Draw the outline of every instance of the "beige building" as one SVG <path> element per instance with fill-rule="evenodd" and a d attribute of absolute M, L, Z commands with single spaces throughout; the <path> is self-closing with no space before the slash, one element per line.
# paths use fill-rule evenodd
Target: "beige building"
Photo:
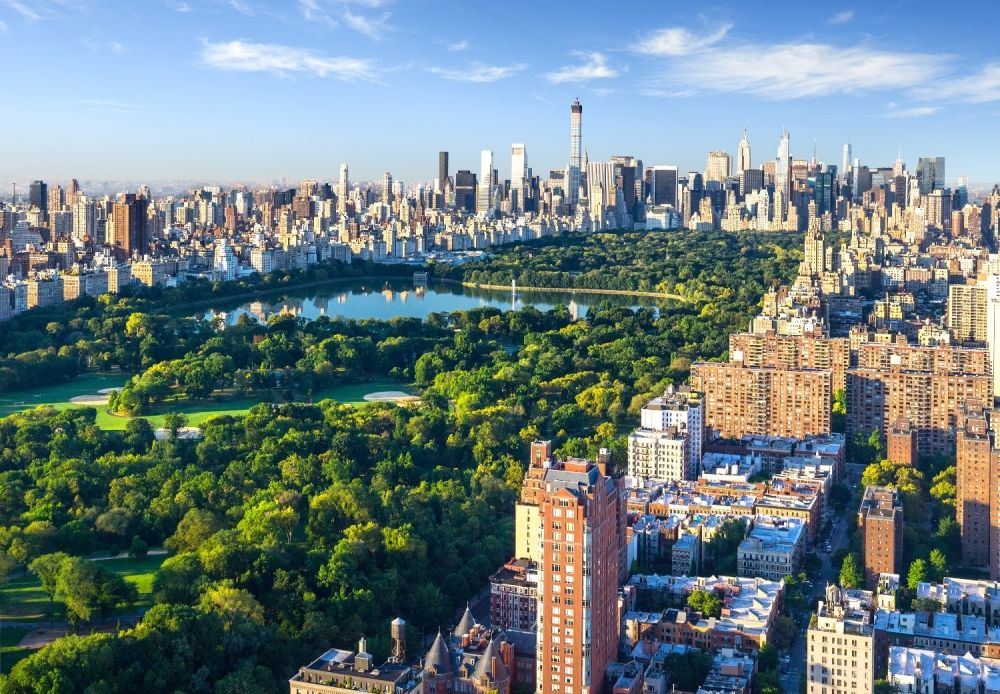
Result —
<path fill-rule="evenodd" d="M 807 694 L 871 694 L 875 682 L 886 670 L 886 646 L 884 634 L 874 628 L 872 609 L 872 593 L 865 591 L 852 591 L 829 585 L 808 630 L 806 660 Z"/>
<path fill-rule="evenodd" d="M 760 577 L 768 580 L 779 581 L 796 571 L 805 550 L 806 523 L 799 518 L 783 518 L 764 516 L 757 516 L 753 521 L 753 526 L 748 535 L 740 544 L 737 551 L 737 571 L 739 576 L 750 577 Z"/>
<path fill-rule="evenodd" d="M 987 289 L 986 285 L 966 284 L 949 284 L 947 319 L 952 338 L 958 342 L 970 342 L 985 343 L 988 337 L 987 324 Z"/>

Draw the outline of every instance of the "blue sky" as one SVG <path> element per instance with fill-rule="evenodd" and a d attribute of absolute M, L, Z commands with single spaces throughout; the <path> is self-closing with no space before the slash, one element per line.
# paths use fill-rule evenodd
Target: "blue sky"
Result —
<path fill-rule="evenodd" d="M 584 106 L 583 140 L 592 161 L 628 153 L 650 164 L 675 164 L 686 170 L 702 170 L 708 149 L 735 151 L 743 127 L 748 129 L 755 164 L 774 156 L 782 127 L 789 128 L 794 156 L 810 157 L 815 139 L 819 159 L 839 163 L 842 144 L 849 140 L 862 163 L 891 164 L 899 149 L 909 165 L 922 155 L 946 155 L 949 184 L 962 174 L 982 183 L 1000 180 L 1000 54 L 995 37 L 1000 7 L 986 0 L 946 8 L 931 2 L 833 3 L 724 3 L 547 1 L 531 3 L 436 0 L 0 0 L 0 63 L 6 67 L 0 117 L 6 140 L 0 156 L 0 181 L 90 179 L 258 181 L 307 177 L 335 180 L 340 162 L 349 163 L 353 179 L 377 179 L 385 169 L 409 184 L 435 177 L 438 150 L 451 151 L 451 170 L 477 167 L 479 149 L 492 148 L 502 175 L 509 174 L 511 142 L 524 142 L 535 173 L 565 165 L 568 155 L 569 103 L 578 95 Z"/>

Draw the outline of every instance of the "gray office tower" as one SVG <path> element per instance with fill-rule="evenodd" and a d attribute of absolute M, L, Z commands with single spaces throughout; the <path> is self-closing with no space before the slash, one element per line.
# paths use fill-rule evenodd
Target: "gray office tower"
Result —
<path fill-rule="evenodd" d="M 449 153 L 446 151 L 439 152 L 438 175 L 438 192 L 444 193 L 449 173 Z"/>

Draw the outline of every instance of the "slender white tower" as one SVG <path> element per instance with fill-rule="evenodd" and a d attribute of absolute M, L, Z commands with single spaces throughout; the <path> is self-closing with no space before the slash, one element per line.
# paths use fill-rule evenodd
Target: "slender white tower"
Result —
<path fill-rule="evenodd" d="M 582 110 L 582 106 L 577 97 L 571 106 L 571 134 L 568 191 L 568 197 L 572 210 L 578 205 L 581 170 Z"/>

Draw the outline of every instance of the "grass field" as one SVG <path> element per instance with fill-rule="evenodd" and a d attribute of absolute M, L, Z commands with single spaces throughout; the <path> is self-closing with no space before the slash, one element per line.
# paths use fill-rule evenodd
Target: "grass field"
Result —
<path fill-rule="evenodd" d="M 0 668 L 0 672 L 5 674 L 9 673 L 12 666 L 19 660 L 28 655 L 30 651 L 19 646 L 21 640 L 31 630 L 24 628 L 14 628 L 4 627 L 0 636 Z"/>
<path fill-rule="evenodd" d="M 35 575 L 29 574 L 20 578 L 11 580 L 3 590 L 3 602 L 0 606 L 0 617 L 6 621 L 37 623 L 40 627 L 48 623 L 49 598 L 43 591 Z M 148 556 L 142 559 L 120 558 L 100 560 L 102 566 L 117 573 L 136 585 L 139 595 L 138 601 L 132 609 L 147 608 L 152 605 L 152 584 L 156 574 L 166 555 L 160 554 Z M 58 600 L 53 606 L 53 619 L 59 622 L 63 617 L 63 609 Z"/>
<path fill-rule="evenodd" d="M 70 398 L 81 395 L 95 394 L 99 389 L 122 386 L 127 379 L 127 374 L 86 374 L 68 383 L 40 388 L 34 391 L 23 391 L 0 395 L 0 417 L 42 405 L 47 405 L 60 410 L 81 406 L 69 402 Z M 260 398 L 234 398 L 195 403 L 181 403 L 172 407 L 171 412 L 183 414 L 187 417 L 189 426 L 199 426 L 213 417 L 224 415 L 242 415 L 259 402 Z M 350 404 L 364 404 L 363 396 L 369 393 L 384 390 L 406 390 L 405 386 L 389 381 L 382 380 L 364 383 L 335 386 L 314 394 L 313 401 L 331 399 Z M 109 414 L 106 407 L 97 405 L 97 425 L 106 430 L 124 430 L 129 418 Z M 145 416 L 154 427 L 163 427 L 166 412 Z"/>

